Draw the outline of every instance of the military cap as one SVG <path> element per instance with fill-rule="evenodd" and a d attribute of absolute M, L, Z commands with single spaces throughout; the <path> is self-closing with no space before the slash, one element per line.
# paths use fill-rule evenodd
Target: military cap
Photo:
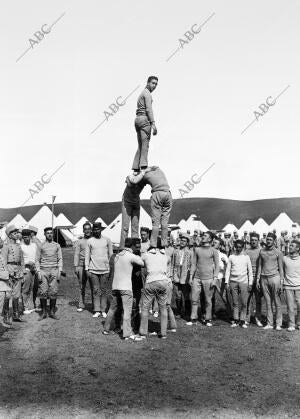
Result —
<path fill-rule="evenodd" d="M 29 229 L 23 229 L 22 232 L 22 236 L 30 236 L 32 231 Z"/>
<path fill-rule="evenodd" d="M 18 231 L 18 228 L 14 225 L 10 225 L 6 227 L 6 235 L 8 236 L 13 232 Z"/>
<path fill-rule="evenodd" d="M 103 227 L 101 222 L 94 222 L 93 225 L 93 229 L 96 228 L 100 228 L 102 230 L 106 229 L 104 228 L 106 227 Z"/>
<path fill-rule="evenodd" d="M 38 228 L 34 226 L 30 225 L 29 224 L 28 228 L 30 231 L 35 233 L 36 235 L 38 231 Z"/>
<path fill-rule="evenodd" d="M 184 233 L 181 235 L 181 240 L 183 238 L 187 240 L 189 243 L 190 239 L 190 236 L 188 234 Z"/>
<path fill-rule="evenodd" d="M 49 227 L 44 228 L 44 233 L 45 233 L 49 230 L 53 230 L 52 227 L 48 226 Z"/>

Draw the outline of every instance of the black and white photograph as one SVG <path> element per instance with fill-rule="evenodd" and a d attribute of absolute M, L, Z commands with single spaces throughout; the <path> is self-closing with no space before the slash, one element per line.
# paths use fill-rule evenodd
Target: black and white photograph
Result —
<path fill-rule="evenodd" d="M 0 419 L 211 419 L 279 419 L 300 417 L 300 122 L 300 0 L 152 0 L 25 0 L 1 1 L 0 30 L 1 39 L 0 124 L 2 166 L 0 184 Z"/>

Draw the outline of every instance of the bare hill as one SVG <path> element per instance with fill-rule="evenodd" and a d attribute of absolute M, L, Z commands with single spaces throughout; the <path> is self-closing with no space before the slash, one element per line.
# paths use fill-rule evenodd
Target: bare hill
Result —
<path fill-rule="evenodd" d="M 191 214 L 195 214 L 210 228 L 221 228 L 229 222 L 233 223 L 239 228 L 246 219 L 255 222 L 259 217 L 263 217 L 269 225 L 281 212 L 286 212 L 293 221 L 300 223 L 300 198 L 279 198 L 249 201 L 244 201 L 214 198 L 185 198 L 175 200 L 170 219 L 170 223 L 177 223 L 182 219 L 188 218 Z M 61 203 L 55 204 L 55 215 L 63 212 L 70 221 L 75 224 L 82 216 L 86 217 L 92 222 L 100 215 L 108 225 L 121 211 L 121 202 L 110 202 L 106 203 Z M 28 221 L 32 218 L 35 213 L 40 209 L 41 205 L 36 205 L 19 208 L 12 208 L 0 209 L 0 221 L 10 221 L 16 214 L 20 213 Z M 150 200 L 142 200 L 141 203 L 147 212 L 150 212 Z"/>

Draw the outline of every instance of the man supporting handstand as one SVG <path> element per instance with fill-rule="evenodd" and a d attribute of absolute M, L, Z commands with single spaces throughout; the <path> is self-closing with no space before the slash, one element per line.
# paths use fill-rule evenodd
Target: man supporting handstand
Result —
<path fill-rule="evenodd" d="M 150 242 L 150 247 L 155 248 L 157 247 L 157 241 L 160 224 L 161 226 L 161 240 L 163 249 L 167 245 L 168 233 L 168 223 L 173 202 L 172 197 L 167 179 L 163 171 L 158 166 L 153 166 L 148 168 L 136 175 L 132 175 L 128 176 L 130 183 L 135 184 L 141 183 L 150 185 L 152 193 L 150 203 L 151 208 L 152 232 Z"/>

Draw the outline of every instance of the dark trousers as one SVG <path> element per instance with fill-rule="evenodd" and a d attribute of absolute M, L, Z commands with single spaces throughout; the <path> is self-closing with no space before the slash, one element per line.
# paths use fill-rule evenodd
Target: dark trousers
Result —
<path fill-rule="evenodd" d="M 140 209 L 140 205 L 131 204 L 127 202 L 122 201 L 122 224 L 121 228 L 120 249 L 124 248 L 125 240 L 128 236 L 129 230 L 129 226 L 131 223 L 131 238 L 139 238 L 139 229 Z"/>
<path fill-rule="evenodd" d="M 174 298 L 176 306 L 177 313 L 183 317 L 186 316 L 187 312 L 188 304 L 190 307 L 190 298 L 189 300 L 190 294 L 190 285 L 188 284 L 174 283 L 173 286 L 173 290 Z"/>

